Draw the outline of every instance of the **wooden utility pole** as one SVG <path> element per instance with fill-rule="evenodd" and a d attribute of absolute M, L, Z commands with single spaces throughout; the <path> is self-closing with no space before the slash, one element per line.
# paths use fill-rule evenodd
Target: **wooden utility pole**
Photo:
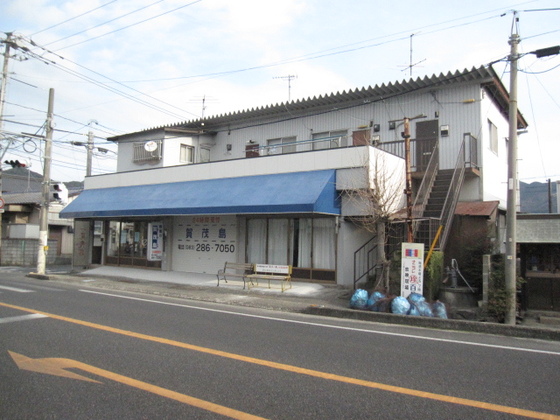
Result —
<path fill-rule="evenodd" d="M 48 219 L 50 196 L 50 178 L 52 147 L 54 90 L 52 87 L 49 91 L 49 98 L 47 115 L 45 144 L 43 177 L 42 188 L 42 203 L 40 211 L 40 226 L 38 252 L 37 267 L 37 274 L 41 275 L 45 275 L 46 269 L 46 263 L 48 251 Z"/>
<path fill-rule="evenodd" d="M 407 116 L 404 119 L 404 130 L 403 134 L 405 145 L 405 154 L 406 176 L 406 184 L 405 189 L 407 209 L 407 242 L 413 242 L 413 232 L 412 209 L 412 179 L 411 168 L 410 145 L 410 120 Z"/>

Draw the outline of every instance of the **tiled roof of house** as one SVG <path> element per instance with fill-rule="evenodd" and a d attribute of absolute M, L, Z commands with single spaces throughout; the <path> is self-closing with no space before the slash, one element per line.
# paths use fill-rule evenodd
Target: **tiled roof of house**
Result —
<path fill-rule="evenodd" d="M 488 217 L 492 215 L 497 209 L 500 201 L 478 201 L 474 202 L 458 202 L 454 215 L 480 216 L 484 216 Z"/>

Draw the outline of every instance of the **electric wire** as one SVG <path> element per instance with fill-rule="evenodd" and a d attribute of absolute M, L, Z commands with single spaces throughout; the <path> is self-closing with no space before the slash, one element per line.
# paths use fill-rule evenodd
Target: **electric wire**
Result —
<path fill-rule="evenodd" d="M 157 0 L 157 1 L 132 11 L 109 20 L 85 29 L 73 34 L 48 43 L 44 46 L 48 46 L 59 42 L 68 39 L 86 32 L 96 28 L 107 24 L 131 15 L 138 12 L 153 6 L 164 1 L 165 0 Z"/>
<path fill-rule="evenodd" d="M 138 25 L 155 19 L 165 15 L 176 11 L 203 1 L 204 0 L 195 0 L 190 3 L 162 13 L 140 21 L 114 30 L 82 41 L 60 48 L 56 51 L 58 51 L 69 48 L 89 42 L 94 40 L 129 28 Z"/>
<path fill-rule="evenodd" d="M 112 0 L 95 8 L 87 11 L 71 18 L 67 19 L 63 21 L 38 31 L 29 36 L 33 36 L 43 32 L 54 28 L 74 20 L 107 6 L 117 1 L 118 0 Z"/>

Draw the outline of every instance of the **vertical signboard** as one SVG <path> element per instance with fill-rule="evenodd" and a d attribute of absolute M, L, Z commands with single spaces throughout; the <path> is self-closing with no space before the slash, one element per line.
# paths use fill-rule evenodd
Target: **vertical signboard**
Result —
<path fill-rule="evenodd" d="M 424 244 L 420 243 L 402 243 L 401 272 L 401 296 L 407 297 L 412 293 L 416 293 L 423 294 L 423 274 Z"/>
<path fill-rule="evenodd" d="M 163 254 L 163 222 L 152 222 L 148 224 L 148 232 L 149 236 L 148 243 L 148 261 L 161 261 Z"/>

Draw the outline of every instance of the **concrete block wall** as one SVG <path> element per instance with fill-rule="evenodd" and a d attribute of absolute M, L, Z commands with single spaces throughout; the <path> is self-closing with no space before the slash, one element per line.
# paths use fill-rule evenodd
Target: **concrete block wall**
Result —
<path fill-rule="evenodd" d="M 38 240 L 34 239 L 3 239 L 0 248 L 0 264 L 3 266 L 32 266 L 37 264 L 38 249 Z M 56 253 L 57 245 L 57 241 L 48 241 L 49 250 L 47 257 L 47 265 L 56 263 L 57 259 Z"/>

